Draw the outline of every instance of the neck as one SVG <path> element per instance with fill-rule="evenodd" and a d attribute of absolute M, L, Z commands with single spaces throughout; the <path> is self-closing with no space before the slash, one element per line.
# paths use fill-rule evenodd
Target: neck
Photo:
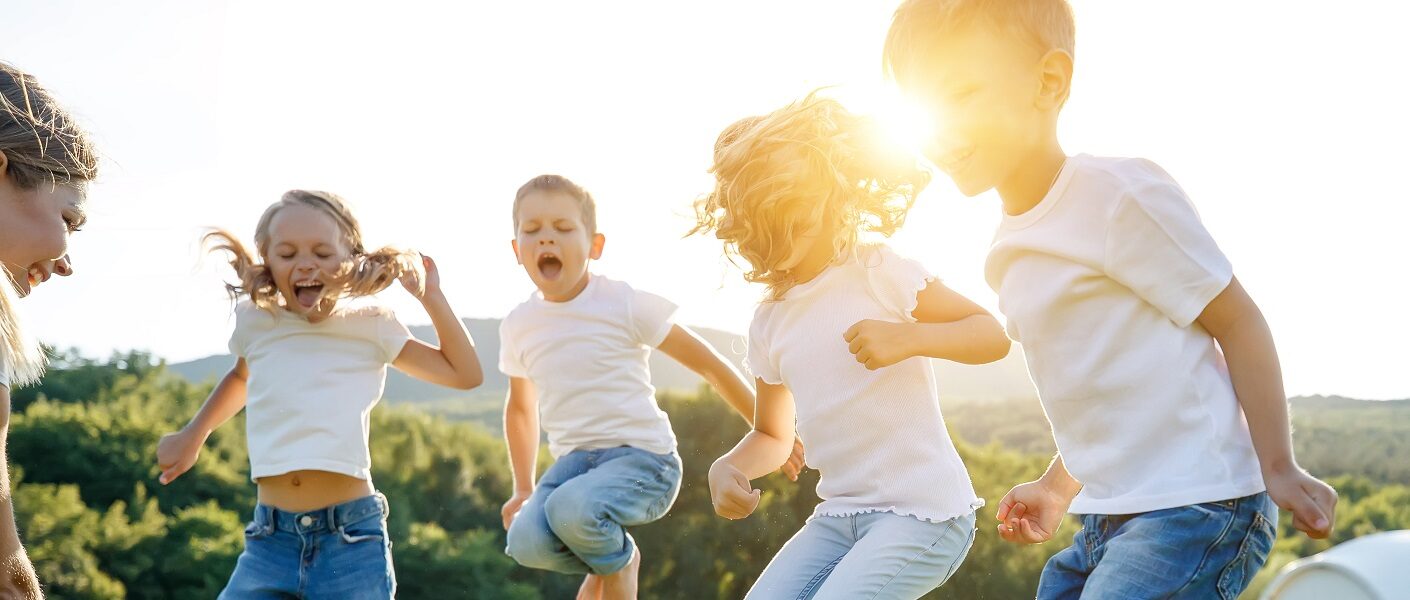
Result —
<path fill-rule="evenodd" d="M 1020 162 L 1020 166 L 1009 180 L 996 187 L 1002 201 L 1004 210 L 1007 215 L 1019 215 L 1027 212 L 1041 202 L 1051 188 L 1066 159 L 1066 155 L 1054 137 L 1036 148 Z"/>

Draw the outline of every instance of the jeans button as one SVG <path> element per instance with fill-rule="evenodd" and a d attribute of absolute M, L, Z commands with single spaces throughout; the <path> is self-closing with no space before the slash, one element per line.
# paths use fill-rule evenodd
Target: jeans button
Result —
<path fill-rule="evenodd" d="M 300 518 L 300 524 L 305 527 L 309 527 L 313 522 L 313 518 L 309 515 L 305 515 Z"/>

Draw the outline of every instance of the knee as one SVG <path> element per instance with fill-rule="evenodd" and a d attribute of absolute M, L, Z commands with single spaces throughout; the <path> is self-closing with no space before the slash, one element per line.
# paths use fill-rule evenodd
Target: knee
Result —
<path fill-rule="evenodd" d="M 545 504 L 545 515 L 552 532 L 571 547 L 574 542 L 588 540 L 598 536 L 603 528 L 603 522 L 606 518 L 605 513 L 599 503 L 579 494 L 553 494 Z"/>
<path fill-rule="evenodd" d="M 551 567 L 553 563 L 553 557 L 561 542 L 540 523 L 533 522 L 521 514 L 512 524 L 506 535 L 506 554 L 524 567 L 543 569 Z"/>

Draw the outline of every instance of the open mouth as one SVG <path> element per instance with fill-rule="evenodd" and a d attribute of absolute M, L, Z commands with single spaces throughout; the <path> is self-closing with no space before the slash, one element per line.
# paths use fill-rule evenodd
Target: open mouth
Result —
<path fill-rule="evenodd" d="M 561 259 L 550 253 L 540 254 L 537 260 L 537 269 L 544 279 L 551 281 L 556 280 L 561 273 L 563 264 Z"/>
<path fill-rule="evenodd" d="M 321 300 L 325 285 L 317 281 L 304 281 L 302 282 L 294 282 L 295 295 L 298 303 L 305 309 L 310 309 L 316 306 Z"/>

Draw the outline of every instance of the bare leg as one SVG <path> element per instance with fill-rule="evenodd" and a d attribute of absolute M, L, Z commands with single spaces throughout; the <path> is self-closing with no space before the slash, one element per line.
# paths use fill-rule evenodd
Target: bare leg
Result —
<path fill-rule="evenodd" d="M 603 600 L 636 600 L 638 591 L 638 578 L 641 561 L 641 555 L 639 549 L 634 547 L 631 561 L 622 569 L 609 575 L 601 576 Z"/>
<path fill-rule="evenodd" d="M 603 596 L 603 577 L 595 574 L 588 574 L 585 578 L 580 588 L 577 596 L 577 600 L 602 600 Z"/>

